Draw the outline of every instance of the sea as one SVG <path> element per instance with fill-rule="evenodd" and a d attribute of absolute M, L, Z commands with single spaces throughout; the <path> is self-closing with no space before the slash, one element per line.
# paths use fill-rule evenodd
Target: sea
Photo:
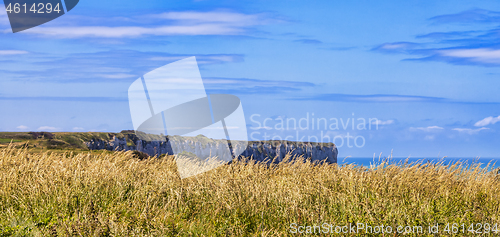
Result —
<path fill-rule="evenodd" d="M 368 167 L 376 166 L 384 162 L 391 164 L 404 164 L 405 162 L 410 163 L 440 163 L 444 165 L 450 165 L 455 163 L 460 162 L 465 166 L 470 166 L 478 165 L 483 168 L 487 168 L 490 170 L 500 169 L 500 158 L 485 158 L 481 157 L 477 158 L 469 158 L 447 157 L 438 158 L 410 157 L 393 157 L 389 158 L 383 157 L 382 158 L 378 157 L 338 157 L 337 161 L 339 165 L 344 165 L 351 164 Z"/>

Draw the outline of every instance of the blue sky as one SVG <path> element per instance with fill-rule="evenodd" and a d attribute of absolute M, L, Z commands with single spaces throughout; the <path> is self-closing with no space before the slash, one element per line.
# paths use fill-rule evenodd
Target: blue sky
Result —
<path fill-rule="evenodd" d="M 500 1 L 263 1 L 104 1 L 82 0 L 71 12 L 44 25 L 13 34 L 5 12 L 0 10 L 0 131 L 103 131 L 116 132 L 133 128 L 127 100 L 127 88 L 141 75 L 171 62 L 196 55 L 208 93 L 226 93 L 238 95 L 244 108 L 249 137 L 257 139 L 292 136 L 291 140 L 300 140 L 303 136 L 336 138 L 341 156 L 370 157 L 375 154 L 419 157 L 500 157 L 499 141 L 500 122 L 500 25 Z M 280 121 L 307 119 L 312 127 L 313 119 L 325 119 L 329 121 L 357 121 L 355 130 L 348 126 L 281 130 Z M 347 146 L 348 136 L 358 137 L 357 145 Z M 372 125 L 372 129 L 357 129 L 360 123 Z"/>

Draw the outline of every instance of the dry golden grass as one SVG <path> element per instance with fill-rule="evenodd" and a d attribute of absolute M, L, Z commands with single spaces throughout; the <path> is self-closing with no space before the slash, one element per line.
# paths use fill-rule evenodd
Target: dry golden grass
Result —
<path fill-rule="evenodd" d="M 500 180 L 498 175 L 476 166 L 465 170 L 459 164 L 448 166 L 438 164 L 382 165 L 368 169 L 356 166 L 316 165 L 306 162 L 289 162 L 268 166 L 251 162 L 236 162 L 187 179 L 180 179 L 173 159 L 135 159 L 130 152 L 118 152 L 111 154 L 85 154 L 31 153 L 24 149 L 7 148 L 0 151 L 0 235 L 55 236 L 166 236 L 170 235 L 193 236 L 236 235 L 267 236 L 288 235 L 292 223 L 303 225 L 318 225 L 324 223 L 339 225 L 361 222 L 374 225 L 420 225 L 425 227 L 439 223 L 500 223 Z"/>

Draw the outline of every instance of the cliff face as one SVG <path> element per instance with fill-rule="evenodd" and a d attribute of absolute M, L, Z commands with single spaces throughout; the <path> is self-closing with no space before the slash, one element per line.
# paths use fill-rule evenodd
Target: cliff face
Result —
<path fill-rule="evenodd" d="M 113 150 L 120 151 L 137 150 L 146 153 L 151 156 L 165 154 L 176 154 L 182 151 L 192 153 L 203 159 L 210 157 L 216 156 L 220 159 L 228 161 L 232 159 L 231 155 L 227 152 L 227 144 L 225 140 L 208 142 L 200 141 L 196 139 L 188 139 L 178 138 L 167 141 L 144 141 L 139 139 L 135 141 L 135 146 L 128 146 L 125 138 L 118 138 L 115 136 L 112 140 L 108 141 L 97 139 L 93 139 L 89 142 L 85 143 L 90 150 Z M 283 143 L 274 141 L 270 142 L 249 142 L 250 144 L 243 143 L 235 141 L 231 144 L 234 151 L 242 151 L 241 156 L 248 157 L 257 161 L 276 162 L 282 161 L 286 154 L 290 153 L 294 156 L 302 156 L 313 161 L 320 161 L 325 160 L 329 163 L 337 163 L 338 150 L 334 144 L 315 144 L 305 143 L 283 142 Z"/>
<path fill-rule="evenodd" d="M 267 159 L 275 160 L 275 162 L 279 162 L 283 160 L 286 154 L 290 153 L 293 157 L 298 156 L 302 156 L 307 159 L 311 159 L 313 161 L 320 161 L 325 160 L 329 163 L 337 163 L 337 159 L 338 151 L 334 144 L 326 144 L 318 145 L 307 143 L 300 144 L 294 143 L 276 143 L 274 144 L 266 142 L 255 142 L 250 144 L 247 148 L 241 155 L 245 157 L 251 157 L 256 160 L 263 161 Z"/>

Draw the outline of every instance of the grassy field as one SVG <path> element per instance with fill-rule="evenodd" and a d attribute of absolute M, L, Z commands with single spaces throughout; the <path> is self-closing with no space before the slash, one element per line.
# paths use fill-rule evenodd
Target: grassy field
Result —
<path fill-rule="evenodd" d="M 173 158 L 167 157 L 162 159 L 152 158 L 142 160 L 135 158 L 132 152 L 84 153 L 29 152 L 25 149 L 11 148 L 0 149 L 0 236 L 178 236 L 228 236 L 285 236 L 299 226 L 330 224 L 334 226 L 354 225 L 358 222 L 373 226 L 392 226 L 394 232 L 383 236 L 395 236 L 397 226 L 422 226 L 425 236 L 428 227 L 439 223 L 440 235 L 445 235 L 445 223 L 465 224 L 465 233 L 456 233 L 457 236 L 469 235 L 474 236 L 487 235 L 468 232 L 469 225 L 479 223 L 500 224 L 500 176 L 479 167 L 444 166 L 439 164 L 380 165 L 369 169 L 355 166 L 317 165 L 306 162 L 287 162 L 270 166 L 248 162 L 236 162 L 187 179 L 180 179 Z M 341 235 L 370 235 L 362 233 Z"/>
<path fill-rule="evenodd" d="M 115 136 L 119 138 L 126 138 L 132 145 L 134 141 L 129 138 L 134 136 L 133 131 L 123 131 L 119 133 L 89 132 L 58 132 L 54 133 L 46 132 L 0 132 L 0 149 L 8 146 L 12 142 L 17 147 L 28 147 L 37 150 L 47 149 L 54 150 L 71 150 L 75 151 L 88 150 L 85 142 L 93 140 L 91 139 L 109 141 Z"/>

